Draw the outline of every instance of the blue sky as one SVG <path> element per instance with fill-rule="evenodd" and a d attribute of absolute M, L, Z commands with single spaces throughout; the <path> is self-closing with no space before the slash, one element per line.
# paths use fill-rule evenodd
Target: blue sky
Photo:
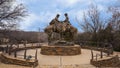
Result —
<path fill-rule="evenodd" d="M 110 6 L 114 5 L 118 0 L 17 0 L 18 3 L 23 3 L 28 11 L 29 15 L 30 16 L 25 17 L 23 21 L 21 22 L 20 23 L 20 28 L 21 30 L 30 31 L 38 31 L 38 28 L 42 29 L 41 30 L 45 28 L 47 26 L 48 26 L 49 23 L 56 15 L 58 13 L 61 15 L 59 19 L 59 20 L 63 20 L 65 19 L 64 17 L 64 13 L 68 13 L 70 20 L 71 24 L 75 27 L 79 29 L 80 32 L 81 30 L 75 18 L 76 18 L 81 21 L 83 16 L 83 12 L 85 12 L 89 9 L 91 4 L 93 4 L 97 5 L 98 9 L 102 12 L 103 18 L 107 17 L 104 15 L 108 15 L 105 12 L 107 11 L 107 7 Z M 119 2 L 118 4 L 120 4 Z"/>

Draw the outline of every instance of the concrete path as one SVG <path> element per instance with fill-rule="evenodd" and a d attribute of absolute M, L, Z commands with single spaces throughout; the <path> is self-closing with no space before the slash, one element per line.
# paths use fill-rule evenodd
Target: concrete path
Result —
<path fill-rule="evenodd" d="M 86 49 L 82 49 L 82 54 L 73 56 L 58 56 L 44 55 L 40 54 L 40 49 L 38 49 L 38 55 L 37 53 L 38 57 L 37 57 L 39 61 L 40 66 L 41 65 L 68 65 L 81 64 L 90 64 L 91 55 L 91 51 Z M 29 49 L 31 50 L 27 50 L 27 55 L 30 55 L 35 56 L 35 50 L 33 49 Z M 24 54 L 24 51 L 17 52 L 19 53 L 17 54 L 22 55 Z M 99 53 L 98 51 L 94 51 L 94 54 Z M 19 57 L 22 58 L 21 56 Z"/>
<path fill-rule="evenodd" d="M 40 52 L 42 50 L 38 49 L 38 58 L 37 56 L 39 63 L 39 65 L 35 68 L 97 68 L 95 67 L 94 66 L 90 64 L 91 55 L 91 51 L 87 49 L 82 49 L 82 54 L 73 56 L 54 56 L 48 55 L 50 56 L 46 55 L 41 55 Z M 27 67 L 15 65 L 7 64 L 0 63 L 0 68 L 34 68 L 32 67 Z M 35 51 L 37 50 L 33 49 L 29 49 L 31 50 L 27 50 L 27 55 L 30 55 L 35 56 Z M 24 55 L 24 51 L 20 51 L 16 54 L 23 55 Z M 94 56 L 96 54 L 100 54 L 100 52 L 96 51 L 94 51 Z M 23 56 L 18 56 L 19 58 L 23 58 Z M 34 59 L 33 57 L 32 59 Z"/>
<path fill-rule="evenodd" d="M 48 55 L 50 56 L 46 55 L 41 55 L 40 52 L 42 50 L 38 49 L 38 56 L 37 56 L 39 64 L 36 68 L 97 68 L 95 67 L 94 66 L 90 64 L 91 55 L 91 51 L 87 49 L 82 49 L 82 54 L 73 56 L 54 56 Z M 0 63 L 0 68 L 34 68 L 32 67 L 28 67 L 16 65 L 6 64 Z M 31 50 L 27 50 L 27 55 L 30 55 L 35 56 L 35 51 L 37 50 L 33 49 L 29 49 Z M 23 51 L 20 51 L 16 54 L 20 55 L 24 55 L 24 49 Z M 100 54 L 100 52 L 96 51 L 94 51 L 94 56 L 96 54 Z M 114 52 L 114 54 L 118 54 L 120 58 L 120 52 Z M 19 58 L 23 58 L 23 56 L 18 56 Z M 33 57 L 32 59 L 34 59 Z"/>
<path fill-rule="evenodd" d="M 39 61 L 39 66 L 38 64 L 37 68 L 61 68 L 59 67 L 64 68 L 96 68 L 92 65 L 90 65 L 91 53 L 91 51 L 86 49 L 82 49 L 82 54 L 73 56 L 54 56 L 48 55 L 50 56 L 46 55 L 41 55 L 40 52 L 42 50 L 38 49 L 38 57 L 37 57 Z M 33 49 L 29 49 L 31 50 L 27 50 L 27 55 L 31 55 L 34 56 L 35 55 L 35 51 L 37 50 Z M 23 55 L 24 53 L 24 51 L 19 51 L 18 53 L 19 55 Z M 94 51 L 94 54 L 99 53 L 98 51 Z M 19 58 L 23 58 L 23 56 L 18 56 Z"/>

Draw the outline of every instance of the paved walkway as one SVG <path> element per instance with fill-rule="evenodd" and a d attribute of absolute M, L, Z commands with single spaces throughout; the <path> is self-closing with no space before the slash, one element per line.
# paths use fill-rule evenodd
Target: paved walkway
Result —
<path fill-rule="evenodd" d="M 37 57 L 39 61 L 40 66 L 41 65 L 68 65 L 81 64 L 90 64 L 91 55 L 91 51 L 86 49 L 82 49 L 82 54 L 73 56 L 58 56 L 44 55 L 40 54 L 40 49 L 38 49 L 38 55 L 37 53 L 38 57 Z M 29 49 L 31 50 L 27 50 L 27 55 L 30 55 L 34 56 L 35 52 L 35 50 L 33 49 Z M 24 51 L 21 51 L 17 53 L 23 55 L 24 53 Z M 98 51 L 94 51 L 94 54 L 99 53 Z"/>
<path fill-rule="evenodd" d="M 34 68 L 94 68 L 96 67 L 92 67 L 94 66 L 87 64 L 89 65 L 85 64 L 83 65 L 66 65 L 62 66 L 56 65 L 41 65 L 40 67 L 40 65 Z M 0 63 L 0 68 L 32 68 L 34 67 L 28 67 L 15 65 L 12 65 Z"/>
<path fill-rule="evenodd" d="M 35 68 L 97 68 L 95 67 L 94 66 L 90 64 L 91 55 L 91 51 L 87 49 L 82 49 L 81 53 L 83 54 L 72 56 L 53 56 L 49 55 L 48 57 L 48 55 L 44 55 L 40 54 L 40 51 L 42 50 L 38 49 L 38 54 L 37 58 L 38 58 L 39 65 L 36 67 Z M 6 64 L 0 63 L 0 68 L 32 68 L 34 67 L 28 67 L 16 65 Z M 30 55 L 35 56 L 35 54 L 36 50 L 34 49 L 29 49 L 31 50 L 27 50 L 27 55 Z M 17 52 L 17 54 L 22 55 L 24 55 L 24 50 L 22 51 Z M 99 54 L 101 53 L 97 51 L 94 51 L 94 55 Z M 114 52 L 114 54 L 118 54 L 120 57 L 120 52 Z M 23 56 L 18 56 L 19 58 L 23 58 Z"/>
<path fill-rule="evenodd" d="M 38 49 L 38 57 L 37 57 L 39 61 L 39 66 L 38 64 L 37 68 L 96 68 L 92 65 L 90 65 L 91 53 L 91 51 L 86 49 L 82 49 L 82 54 L 73 56 L 54 56 L 48 55 L 50 56 L 46 55 L 41 55 L 40 52 L 42 50 Z M 32 55 L 33 57 L 35 53 L 35 49 L 29 49 L 31 50 L 27 50 L 27 55 Z M 19 55 L 23 55 L 24 53 L 24 51 L 22 51 L 18 52 Z M 94 54 L 99 53 L 98 51 L 94 51 Z M 18 56 L 19 58 L 23 58 L 23 56 Z M 14 67 L 16 65 L 11 65 L 11 67 Z M 18 67 L 16 68 L 18 68 L 22 67 L 20 66 Z M 29 67 L 25 67 L 23 68 L 27 68 Z"/>
<path fill-rule="evenodd" d="M 94 66 L 90 64 L 91 55 L 91 51 L 87 49 L 82 49 L 82 54 L 73 56 L 52 56 L 48 55 L 50 56 L 46 55 L 41 55 L 40 52 L 42 50 L 38 49 L 38 54 L 37 59 L 38 57 L 39 65 L 35 68 L 96 68 Z M 32 67 L 28 67 L 15 65 L 7 64 L 0 63 L 0 68 L 34 68 Z M 31 55 L 34 56 L 35 55 L 35 51 L 37 50 L 33 49 L 29 49 L 31 50 L 27 50 L 27 55 Z M 23 55 L 24 53 L 24 51 L 20 51 L 16 54 Z M 96 54 L 100 54 L 100 52 L 96 51 L 94 51 L 94 56 Z M 23 58 L 23 56 L 18 56 L 19 58 Z"/>
<path fill-rule="evenodd" d="M 39 65 L 35 68 L 97 68 L 95 67 L 94 66 L 90 64 L 91 55 L 91 51 L 87 49 L 82 49 L 82 54 L 73 56 L 52 56 L 48 55 L 50 56 L 45 55 L 41 55 L 40 52 L 42 50 L 38 49 L 38 58 L 37 56 L 39 63 Z M 16 65 L 6 64 L 0 63 L 0 68 L 34 68 L 32 67 L 28 67 Z M 27 55 L 30 55 L 35 56 L 35 49 L 29 49 L 31 50 L 27 50 Z M 24 55 L 24 50 L 17 53 L 20 55 Z M 100 54 L 100 52 L 96 51 L 94 51 L 94 56 L 96 54 Z M 115 52 L 113 53 L 119 55 L 120 58 L 120 52 Z M 23 56 L 18 56 L 19 58 L 23 58 Z M 31 44 L 26 44 L 29 46 L 31 46 Z"/>

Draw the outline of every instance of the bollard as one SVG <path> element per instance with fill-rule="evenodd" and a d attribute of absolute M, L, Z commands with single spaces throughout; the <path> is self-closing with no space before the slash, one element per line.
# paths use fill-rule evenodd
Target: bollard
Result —
<path fill-rule="evenodd" d="M 37 59 L 37 50 L 36 48 L 35 59 L 36 61 Z"/>
<path fill-rule="evenodd" d="M 93 61 L 93 52 L 91 48 L 91 53 L 92 59 Z"/>
<path fill-rule="evenodd" d="M 24 59 L 26 59 L 26 57 L 27 49 L 25 49 L 24 55 Z"/>
<path fill-rule="evenodd" d="M 11 55 L 12 43 L 8 49 L 10 49 L 8 51 L 9 55 Z"/>
<path fill-rule="evenodd" d="M 103 58 L 103 50 L 99 51 L 101 52 L 101 56 L 100 54 L 101 58 Z"/>
<path fill-rule="evenodd" d="M 5 49 L 5 52 L 8 53 L 8 44 Z"/>
<path fill-rule="evenodd" d="M 14 51 L 14 56 L 16 59 L 17 55 L 17 51 Z"/>

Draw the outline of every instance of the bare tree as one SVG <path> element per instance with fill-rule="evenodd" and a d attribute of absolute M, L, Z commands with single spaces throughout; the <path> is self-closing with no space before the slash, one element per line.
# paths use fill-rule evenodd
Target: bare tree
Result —
<path fill-rule="evenodd" d="M 84 16 L 84 23 L 87 23 L 89 28 L 91 31 L 91 32 L 95 33 L 102 28 L 102 22 L 100 18 L 100 13 L 98 9 L 97 10 L 97 6 L 91 6 L 91 7 L 88 11 L 88 16 Z M 88 17 L 88 18 L 87 19 L 87 17 Z"/>
<path fill-rule="evenodd" d="M 90 9 L 85 13 L 84 11 L 83 19 L 83 23 L 80 23 L 81 27 L 83 28 L 84 32 L 87 32 L 92 33 L 92 38 L 95 40 L 93 41 L 97 41 L 97 32 L 102 29 L 103 29 L 105 24 L 102 20 L 101 18 L 100 20 L 100 13 L 97 7 L 98 6 L 92 5 L 91 5 Z"/>
<path fill-rule="evenodd" d="M 18 4 L 17 5 L 16 0 L 0 0 L 0 29 L 11 29 L 16 27 L 18 23 L 17 22 L 21 20 L 25 15 L 26 17 L 26 12 L 25 8 L 22 4 Z"/>
<path fill-rule="evenodd" d="M 21 21 L 23 17 L 27 15 L 25 7 L 24 8 L 23 4 L 20 4 L 15 1 L 17 0 L 0 0 L 0 31 L 1 29 L 0 33 L 2 36 L 1 38 L 0 36 L 0 40 L 7 39 L 9 39 L 11 42 L 14 38 L 15 41 L 15 38 L 14 37 L 10 37 L 12 36 L 8 34 L 12 31 L 11 30 L 15 29 L 13 30 L 15 30 L 19 23 L 17 23 Z"/>
<path fill-rule="evenodd" d="M 120 30 L 120 5 L 113 5 L 115 6 L 110 6 L 109 9 L 110 12 L 111 10 L 112 14 L 112 18 L 110 19 L 110 23 L 111 23 L 115 31 L 118 30 Z"/>
<path fill-rule="evenodd" d="M 120 38 L 120 3 L 119 5 L 120 1 L 120 0 L 118 0 L 114 5 L 109 7 L 109 11 L 112 13 L 112 17 L 111 17 L 109 22 L 112 26 L 114 35 L 114 40 L 112 41 L 114 46 L 113 45 L 114 50 L 120 51 L 120 42 L 119 44 Z"/>

